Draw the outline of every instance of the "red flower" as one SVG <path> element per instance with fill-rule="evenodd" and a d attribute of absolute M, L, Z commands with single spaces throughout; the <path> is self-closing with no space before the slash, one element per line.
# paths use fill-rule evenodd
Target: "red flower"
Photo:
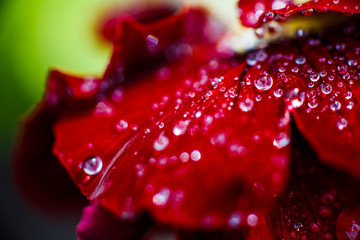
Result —
<path fill-rule="evenodd" d="M 357 239 L 360 221 L 360 113 L 358 104 L 360 95 L 360 27 L 355 18 L 350 18 L 346 26 L 313 35 L 304 36 L 243 55 L 238 55 L 218 47 L 224 29 L 201 10 L 184 10 L 173 15 L 148 23 L 139 23 L 129 17 L 119 18 L 106 34 L 114 43 L 114 54 L 102 79 L 72 77 L 54 70 L 50 73 L 47 93 L 33 118 L 27 123 L 22 144 L 17 158 L 19 169 L 25 177 L 30 171 L 23 166 L 34 166 L 38 160 L 48 163 L 48 157 L 57 157 L 80 189 L 94 204 L 86 209 L 78 229 L 79 239 L 139 239 L 153 223 L 169 225 L 176 228 L 180 239 L 335 239 Z M 273 10 L 281 15 L 304 9 L 285 1 L 253 2 L 241 1 L 245 14 L 251 14 L 247 8 L 262 3 L 265 11 Z M 339 9 L 320 0 L 315 3 L 307 3 L 306 8 Z M 355 1 L 345 1 L 338 5 L 343 12 L 358 12 L 342 10 L 357 7 Z M 264 14 L 259 16 L 248 25 L 258 26 Z M 52 173 L 49 169 L 41 168 L 36 173 Z M 41 184 L 44 180 L 40 179 L 34 185 Z M 35 134 L 37 141 L 31 141 Z"/>

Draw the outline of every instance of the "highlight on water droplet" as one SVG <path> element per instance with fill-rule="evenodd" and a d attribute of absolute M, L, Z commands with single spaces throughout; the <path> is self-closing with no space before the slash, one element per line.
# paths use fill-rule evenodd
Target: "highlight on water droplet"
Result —
<path fill-rule="evenodd" d="M 228 220 L 228 226 L 233 229 L 234 229 L 238 228 L 241 224 L 242 223 L 243 215 L 239 212 L 233 212 L 230 216 Z"/>
<path fill-rule="evenodd" d="M 83 170 L 86 174 L 90 175 L 94 175 L 98 174 L 101 170 L 103 166 L 103 164 L 102 159 L 98 156 L 92 156 L 87 158 L 86 158 L 83 164 Z"/>
<path fill-rule="evenodd" d="M 197 150 L 195 150 L 191 152 L 190 156 L 193 161 L 199 161 L 201 158 L 201 153 Z"/>

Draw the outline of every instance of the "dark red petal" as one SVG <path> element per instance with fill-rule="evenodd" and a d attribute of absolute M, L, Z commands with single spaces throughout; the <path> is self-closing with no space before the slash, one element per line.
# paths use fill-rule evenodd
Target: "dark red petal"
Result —
<path fill-rule="evenodd" d="M 149 217 L 145 215 L 140 216 L 136 221 L 124 221 L 114 216 L 96 204 L 84 208 L 82 218 L 77 228 L 77 234 L 79 240 L 96 240 L 100 239 L 109 240 L 137 240 L 141 238 L 150 228 L 153 224 Z"/>
<path fill-rule="evenodd" d="M 348 239 L 340 237 L 346 231 L 350 232 L 352 222 L 348 218 L 351 214 L 345 209 L 351 209 L 360 205 L 360 181 L 355 179 L 348 174 L 334 170 L 319 163 L 315 153 L 308 144 L 297 131 L 293 131 L 293 151 L 291 171 L 291 175 L 288 190 L 281 197 L 278 205 L 267 220 L 273 232 L 275 239 L 336 239 L 336 235 L 341 239 Z M 359 210 L 351 215 L 358 224 Z"/>
<path fill-rule="evenodd" d="M 305 3 L 301 4 L 302 3 L 297 4 L 295 0 L 240 0 L 238 5 L 239 9 L 239 15 L 243 25 L 250 27 L 259 27 L 265 22 L 278 18 L 277 14 L 282 18 L 286 18 L 298 12 L 302 12 L 305 16 L 311 15 L 313 11 L 320 12 L 335 11 L 344 13 L 349 14 L 356 14 L 360 13 L 360 4 L 358 0 L 310 0 Z"/>
<path fill-rule="evenodd" d="M 81 86 L 79 78 L 67 76 L 56 71 L 52 71 L 49 76 L 48 87 L 48 91 L 44 98 L 44 102 L 39 105 L 31 117 L 25 122 L 22 135 L 19 138 L 19 145 L 16 150 L 14 167 L 16 182 L 26 196 L 32 203 L 40 208 L 52 211 L 63 212 L 67 209 L 81 208 L 85 204 L 86 200 L 74 186 L 68 175 L 51 151 L 54 140 L 52 125 L 64 111 L 71 111 L 86 107 L 82 102 L 82 99 L 88 99 L 92 95 L 91 91 L 87 91 L 80 93 L 76 90 Z M 76 97 L 76 102 L 73 97 Z"/>

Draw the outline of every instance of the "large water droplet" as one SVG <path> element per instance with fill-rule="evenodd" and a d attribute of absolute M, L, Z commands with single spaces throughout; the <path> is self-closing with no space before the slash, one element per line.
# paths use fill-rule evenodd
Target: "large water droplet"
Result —
<path fill-rule="evenodd" d="M 254 81 L 255 87 L 260 91 L 265 91 L 269 90 L 272 87 L 273 83 L 273 79 L 267 72 L 263 72 L 259 74 Z"/>
<path fill-rule="evenodd" d="M 96 157 L 90 157 L 86 158 L 83 164 L 83 170 L 86 174 L 90 175 L 94 175 L 98 174 L 101 170 L 103 166 L 103 164 L 102 159 L 98 156 L 94 156 Z"/>

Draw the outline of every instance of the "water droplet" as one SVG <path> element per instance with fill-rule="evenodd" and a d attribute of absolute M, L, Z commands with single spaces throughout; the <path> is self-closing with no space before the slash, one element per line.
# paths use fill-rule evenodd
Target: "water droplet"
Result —
<path fill-rule="evenodd" d="M 339 117 L 341 118 L 337 121 L 336 125 L 337 127 L 340 131 L 347 127 L 348 122 L 347 121 L 345 118 Z"/>
<path fill-rule="evenodd" d="M 182 120 L 183 121 L 180 121 L 175 125 L 173 129 L 173 133 L 175 136 L 179 136 L 185 134 L 186 131 L 189 124 L 189 122 L 187 119 L 186 121 Z"/>
<path fill-rule="evenodd" d="M 278 98 L 282 96 L 283 94 L 283 90 L 279 88 L 280 89 L 276 89 L 274 92 L 274 96 Z"/>
<path fill-rule="evenodd" d="M 186 152 L 184 152 L 180 154 L 180 161 L 185 162 L 187 162 L 188 161 L 190 157 L 188 153 Z"/>
<path fill-rule="evenodd" d="M 254 101 L 248 98 L 246 98 L 246 99 L 240 102 L 239 104 L 239 108 L 244 112 L 248 112 L 252 110 L 254 106 Z"/>
<path fill-rule="evenodd" d="M 161 151 L 165 149 L 169 144 L 169 140 L 163 133 L 154 141 L 153 146 L 153 148 L 157 151 Z"/>
<path fill-rule="evenodd" d="M 96 115 L 100 115 L 111 116 L 113 113 L 113 107 L 111 105 L 104 102 L 101 102 L 97 103 L 97 104 L 95 108 L 95 113 Z"/>
<path fill-rule="evenodd" d="M 255 66 L 257 62 L 255 58 L 255 55 L 253 54 L 249 54 L 247 57 L 246 61 L 249 66 Z"/>
<path fill-rule="evenodd" d="M 345 65 L 339 65 L 337 68 L 338 72 L 341 74 L 345 74 L 347 71 L 347 66 Z"/>
<path fill-rule="evenodd" d="M 330 104 L 330 108 L 332 111 L 336 111 L 340 110 L 341 106 L 341 103 L 338 101 L 334 101 L 334 102 Z"/>
<path fill-rule="evenodd" d="M 313 13 L 313 9 L 311 8 L 309 9 L 304 9 L 302 10 L 302 14 L 305 16 L 311 16 Z"/>
<path fill-rule="evenodd" d="M 228 149 L 231 155 L 234 156 L 238 156 L 245 155 L 247 151 L 247 150 L 241 143 L 237 142 L 233 142 L 228 145 Z"/>
<path fill-rule="evenodd" d="M 315 108 L 319 105 L 318 104 L 316 99 L 312 99 L 308 101 L 308 106 L 311 108 Z"/>
<path fill-rule="evenodd" d="M 315 233 L 319 232 L 320 230 L 319 225 L 314 222 L 311 222 L 310 225 L 310 230 Z"/>
<path fill-rule="evenodd" d="M 288 136 L 285 132 L 281 132 L 280 134 L 273 139 L 273 145 L 279 149 L 280 149 L 287 146 L 290 142 L 290 138 Z"/>
<path fill-rule="evenodd" d="M 332 211 L 330 207 L 326 206 L 321 206 L 320 208 L 320 212 L 319 212 L 321 217 L 325 218 L 329 217 L 332 213 Z"/>
<path fill-rule="evenodd" d="M 166 206 L 168 204 L 171 192 L 170 189 L 166 188 L 163 188 L 157 193 L 153 196 L 152 200 L 153 204 L 157 206 L 162 207 Z"/>
<path fill-rule="evenodd" d="M 267 72 L 263 72 L 259 74 L 254 81 L 255 87 L 260 91 L 265 91 L 269 90 L 272 87 L 273 83 L 273 79 Z"/>
<path fill-rule="evenodd" d="M 98 156 L 94 156 L 96 157 L 90 157 L 86 159 L 85 160 L 83 166 L 83 170 L 86 174 L 90 175 L 94 175 L 98 174 L 101 170 L 103 166 L 103 164 L 102 159 Z"/>
<path fill-rule="evenodd" d="M 291 108 L 299 108 L 303 103 L 305 99 L 305 92 L 299 92 L 299 90 L 300 89 L 296 88 L 290 91 L 285 94 L 285 98 L 287 99 L 288 103 L 289 104 Z"/>
<path fill-rule="evenodd" d="M 320 75 L 318 73 L 314 72 L 310 74 L 310 79 L 312 82 L 316 82 L 320 79 Z"/>
<path fill-rule="evenodd" d="M 306 58 L 303 56 L 299 56 L 295 59 L 295 63 L 299 65 L 303 65 L 306 61 Z"/>
<path fill-rule="evenodd" d="M 340 0 L 333 0 L 334 5 L 335 4 L 338 4 Z"/>
<path fill-rule="evenodd" d="M 126 130 L 128 127 L 129 126 L 127 121 L 123 120 L 120 120 L 115 126 L 116 130 L 120 132 Z"/>
<path fill-rule="evenodd" d="M 258 224 L 258 219 L 257 215 L 253 214 L 249 214 L 247 218 L 247 222 L 249 226 L 254 227 Z"/>
<path fill-rule="evenodd" d="M 324 94 L 326 94 L 326 95 L 331 93 L 332 89 L 331 85 L 330 85 L 326 83 L 321 85 L 321 89 Z"/>
<path fill-rule="evenodd" d="M 199 161 L 201 158 L 201 153 L 197 150 L 195 150 L 191 152 L 191 156 L 190 154 L 192 160 L 195 161 Z"/>
<path fill-rule="evenodd" d="M 294 228 L 296 231 L 300 231 L 303 226 L 300 222 L 298 222 L 294 224 Z"/>
<path fill-rule="evenodd" d="M 228 220 L 228 226 L 233 229 L 238 228 L 241 224 L 243 216 L 242 215 L 240 212 L 236 212 L 232 213 Z"/>
<path fill-rule="evenodd" d="M 211 144 L 214 145 L 221 146 L 225 144 L 226 142 L 226 134 L 222 132 L 218 133 L 210 139 Z"/>

